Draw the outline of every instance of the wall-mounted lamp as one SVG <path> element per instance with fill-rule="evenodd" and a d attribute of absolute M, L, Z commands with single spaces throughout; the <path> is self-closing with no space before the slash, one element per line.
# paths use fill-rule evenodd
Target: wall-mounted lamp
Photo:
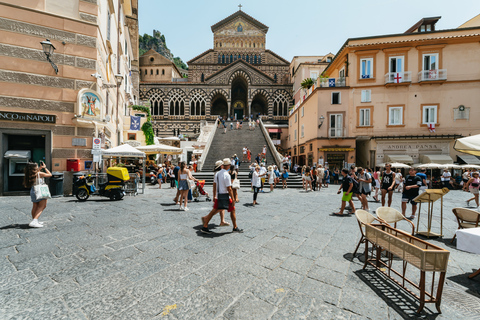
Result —
<path fill-rule="evenodd" d="M 120 86 L 122 83 L 123 79 L 123 75 L 119 74 L 115 74 L 115 77 L 117 85 Z"/>
<path fill-rule="evenodd" d="M 42 47 L 47 59 L 47 61 L 49 61 L 54 70 L 57 75 L 58 73 L 58 68 L 55 64 L 51 59 L 51 56 L 53 56 L 53 53 L 56 48 L 53 45 L 48 38 L 46 41 L 42 41 L 41 43 Z"/>
<path fill-rule="evenodd" d="M 323 125 L 325 118 L 323 115 L 319 118 L 320 122 L 320 125 L 319 123 L 318 128 L 321 128 L 322 124 Z"/>

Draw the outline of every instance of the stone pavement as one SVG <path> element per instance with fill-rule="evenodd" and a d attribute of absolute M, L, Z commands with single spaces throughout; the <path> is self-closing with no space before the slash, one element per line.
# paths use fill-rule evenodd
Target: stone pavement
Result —
<path fill-rule="evenodd" d="M 360 235 L 355 216 L 336 217 L 329 214 L 341 205 L 336 185 L 315 193 L 294 189 L 277 189 L 272 193 L 259 194 L 259 205 L 253 208 L 247 203 L 253 198 L 249 190 L 243 188 L 240 193 L 241 202 L 237 205 L 239 226 L 246 231 L 242 234 L 231 234 L 231 227 L 213 227 L 220 222 L 217 216 L 211 221 L 215 235 L 205 235 L 199 232 L 201 216 L 210 210 L 211 202 L 190 203 L 188 212 L 178 211 L 172 200 L 175 191 L 147 186 L 147 194 L 112 202 L 105 198 L 93 197 L 83 204 L 71 197 L 51 199 L 42 218 L 46 226 L 42 229 L 28 229 L 31 204 L 29 197 L 0 197 L 0 319 L 274 319 L 385 319 L 420 318 L 415 313 L 417 302 L 372 270 L 363 271 L 362 255 L 350 261 Z M 449 242 L 456 228 L 451 209 L 456 205 L 463 205 L 468 195 L 454 190 L 445 197 L 444 240 L 429 240 L 451 251 L 442 305 L 443 314 L 438 315 L 433 305 L 427 304 L 421 317 L 427 319 L 474 319 L 480 316 L 480 278 L 468 280 L 467 275 L 480 266 L 480 256 L 458 251 Z M 393 207 L 400 208 L 400 194 L 395 194 Z M 379 207 L 378 203 L 370 203 L 372 209 Z"/>

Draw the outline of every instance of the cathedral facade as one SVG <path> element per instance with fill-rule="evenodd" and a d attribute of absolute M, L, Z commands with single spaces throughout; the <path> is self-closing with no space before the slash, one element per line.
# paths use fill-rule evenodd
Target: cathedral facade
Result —
<path fill-rule="evenodd" d="M 292 87 L 288 61 L 266 48 L 266 35 L 268 27 L 240 10 L 210 27 L 214 36 L 213 43 L 215 47 L 206 51 L 189 61 L 188 78 L 182 78 L 174 69 L 174 64 L 151 50 L 143 55 L 140 61 L 140 99 L 144 105 L 150 105 L 155 133 L 160 137 L 183 134 L 193 136 L 199 132 L 200 120 L 213 120 L 220 116 L 231 119 L 262 115 L 262 119 L 278 123 L 287 123 L 289 109 L 292 105 Z"/>

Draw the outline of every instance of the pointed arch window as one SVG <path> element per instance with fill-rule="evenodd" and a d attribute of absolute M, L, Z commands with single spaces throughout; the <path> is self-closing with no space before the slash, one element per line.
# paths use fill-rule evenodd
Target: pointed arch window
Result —
<path fill-rule="evenodd" d="M 276 116 L 286 116 L 288 115 L 288 111 L 289 105 L 288 101 L 284 94 L 280 93 L 278 93 L 275 98 L 274 100 L 273 109 L 273 115 Z"/>
<path fill-rule="evenodd" d="M 203 116 L 205 115 L 206 103 L 204 92 L 200 90 L 197 90 L 192 93 L 190 100 L 190 115 L 195 116 Z"/>
<path fill-rule="evenodd" d="M 222 55 L 222 64 L 225 64 L 225 55 Z"/>
<path fill-rule="evenodd" d="M 257 55 L 254 55 L 254 62 L 252 63 L 257 64 Z"/>
<path fill-rule="evenodd" d="M 277 80 L 277 75 L 275 72 L 274 77 L 274 81 L 276 84 Z"/>
<path fill-rule="evenodd" d="M 221 62 L 221 56 L 219 53 L 218 58 L 218 64 L 222 63 Z"/>
<path fill-rule="evenodd" d="M 184 105 L 185 107 L 184 99 L 184 95 L 182 91 L 180 90 L 176 90 L 170 94 L 169 109 L 169 115 L 184 115 Z"/>
<path fill-rule="evenodd" d="M 238 55 L 238 59 L 241 59 L 241 55 L 239 53 Z"/>
<path fill-rule="evenodd" d="M 202 73 L 201 76 L 201 82 L 204 82 L 204 73 Z"/>
<path fill-rule="evenodd" d="M 246 55 L 246 62 L 249 63 L 250 62 L 250 58 L 249 55 Z"/>
<path fill-rule="evenodd" d="M 151 107 L 151 114 L 155 116 L 158 115 L 163 115 L 163 99 L 158 93 L 154 93 L 149 99 Z"/>
<path fill-rule="evenodd" d="M 231 53 L 230 58 L 230 62 L 233 62 L 234 61 L 233 56 Z"/>

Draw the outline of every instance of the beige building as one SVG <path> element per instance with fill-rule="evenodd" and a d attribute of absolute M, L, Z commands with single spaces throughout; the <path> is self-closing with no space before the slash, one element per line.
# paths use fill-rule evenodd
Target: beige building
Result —
<path fill-rule="evenodd" d="M 134 8 L 131 0 L 27 0 L 21 1 L 5 0 L 0 3 L 0 97 L 0 126 L 1 146 L 0 169 L 4 178 L 0 186 L 0 196 L 22 192 L 23 167 L 26 161 L 44 161 L 52 171 L 83 170 L 89 167 L 93 159 L 92 152 L 93 138 L 100 138 L 103 147 L 116 146 L 124 140 L 124 116 L 129 114 L 128 105 L 134 101 L 130 69 L 133 51 L 129 31 L 126 25 L 126 17 L 131 16 Z M 46 49 L 54 47 L 53 53 L 47 56 L 42 49 L 42 41 Z"/>
<path fill-rule="evenodd" d="M 480 111 L 478 104 L 480 100 L 480 65 L 477 60 L 480 55 L 480 27 L 471 23 L 469 27 L 445 30 L 435 30 L 435 24 L 440 17 L 422 19 L 406 33 L 348 39 L 325 71 L 328 79 L 317 79 L 317 87 L 302 104 L 298 105 L 289 118 L 289 146 L 291 154 L 298 157 L 298 163 L 329 162 L 330 167 L 333 159 L 336 167 L 341 162 L 370 167 L 389 161 L 397 161 L 407 163 L 447 162 L 462 161 L 462 156 L 453 151 L 453 143 L 456 138 L 480 133 L 478 122 Z M 293 129 L 300 135 L 296 141 Z M 302 137 L 302 124 L 305 131 Z"/>
<path fill-rule="evenodd" d="M 182 76 L 180 71 L 177 67 L 173 62 L 151 48 L 149 51 L 148 51 L 140 57 L 140 65 L 142 66 L 140 69 L 140 82 L 156 83 L 168 82 L 181 81 Z"/>

